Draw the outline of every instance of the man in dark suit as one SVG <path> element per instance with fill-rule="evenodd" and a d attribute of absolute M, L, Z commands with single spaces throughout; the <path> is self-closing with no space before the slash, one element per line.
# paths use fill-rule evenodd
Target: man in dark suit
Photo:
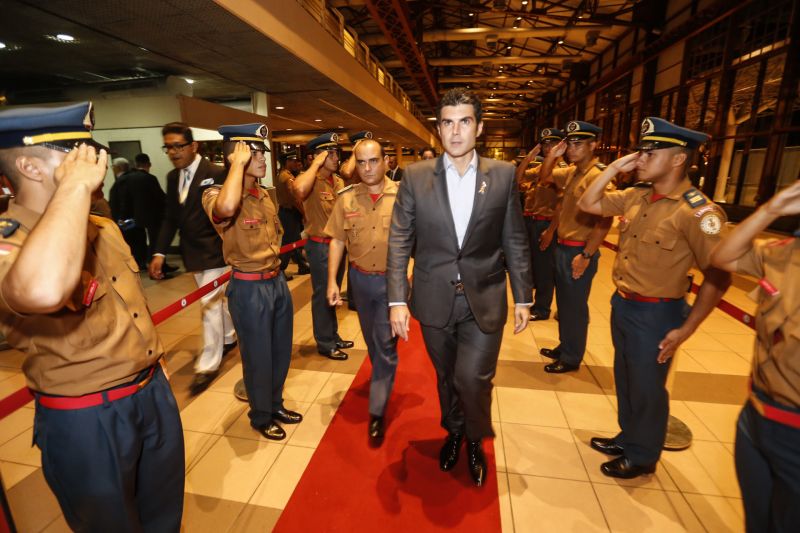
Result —
<path fill-rule="evenodd" d="M 466 89 L 454 89 L 445 94 L 437 109 L 437 127 L 446 153 L 438 158 L 409 165 L 399 188 L 391 222 L 387 270 L 390 317 L 394 334 L 408 340 L 409 307 L 421 324 L 425 345 L 436 369 L 443 427 L 449 432 L 440 454 L 440 468 L 445 472 L 455 467 L 463 439 L 467 437 L 470 475 L 479 487 L 485 481 L 486 465 L 481 446 L 483 438 L 494 436 L 490 416 L 492 383 L 507 315 L 506 274 L 508 270 L 515 303 L 515 334 L 527 327 L 532 289 L 532 276 L 527 238 L 512 165 L 479 157 L 473 146 L 482 129 L 480 100 Z M 407 266 L 414 248 L 413 284 L 408 304 Z"/>
<path fill-rule="evenodd" d="M 169 123 L 163 127 L 164 150 L 175 168 L 167 176 L 166 211 L 149 269 L 150 276 L 155 279 L 163 279 L 162 269 L 165 255 L 176 233 L 180 231 L 180 251 L 186 270 L 192 272 L 198 287 L 207 284 L 227 271 L 222 252 L 222 242 L 203 209 L 201 201 L 203 192 L 210 186 L 224 183 L 226 173 L 224 168 L 211 163 L 198 154 L 198 143 L 194 141 L 191 129 L 184 123 Z M 218 374 L 223 353 L 233 347 L 235 340 L 233 324 L 224 299 L 224 285 L 205 295 L 201 300 L 203 320 L 204 348 L 195 365 L 195 378 L 191 387 L 192 394 L 197 394 L 206 389 Z"/>
<path fill-rule="evenodd" d="M 403 176 L 403 169 L 398 166 L 397 155 L 390 155 L 388 161 L 388 168 L 386 172 L 386 176 L 393 181 L 398 182 L 402 180 Z"/>
<path fill-rule="evenodd" d="M 151 163 L 148 154 L 140 153 L 135 156 L 134 164 L 137 177 L 133 193 L 135 200 L 134 217 L 138 223 L 142 225 L 147 231 L 148 249 L 151 256 L 154 252 L 163 219 L 166 196 L 157 178 L 150 173 Z M 168 270 L 162 267 L 164 271 Z"/>

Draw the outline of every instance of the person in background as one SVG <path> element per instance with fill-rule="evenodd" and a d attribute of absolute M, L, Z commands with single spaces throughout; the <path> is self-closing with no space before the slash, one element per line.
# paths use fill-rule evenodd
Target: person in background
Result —
<path fill-rule="evenodd" d="M 421 151 L 420 156 L 421 160 L 428 160 L 436 158 L 437 155 L 435 149 L 431 147 L 426 147 Z"/>
<path fill-rule="evenodd" d="M 403 176 L 403 169 L 398 166 L 397 156 L 393 154 L 388 157 L 388 168 L 386 172 L 387 177 L 393 181 L 398 182 L 402 180 Z"/>
<path fill-rule="evenodd" d="M 737 473 L 745 514 L 746 530 L 750 533 L 769 531 L 782 532 L 794 531 L 800 523 L 800 392 L 800 240 L 800 226 L 795 230 L 791 238 L 758 240 L 759 235 L 780 217 L 794 217 L 797 225 L 800 212 L 800 180 L 781 191 L 738 225 L 713 251 L 711 260 L 714 265 L 728 271 L 752 276 L 758 280 L 758 307 L 756 313 L 756 339 L 750 379 L 750 394 L 738 418 L 734 453 Z"/>
<path fill-rule="evenodd" d="M 300 171 L 300 162 L 295 151 L 285 155 L 283 167 L 278 176 L 276 183 L 276 194 L 279 206 L 279 217 L 285 232 L 281 242 L 281 246 L 293 243 L 300 240 L 303 227 L 303 221 L 302 204 L 298 203 L 291 192 L 292 183 Z M 298 267 L 298 275 L 310 274 L 310 269 L 300 247 L 294 250 L 281 255 L 281 263 L 280 268 L 289 282 L 294 277 L 285 273 L 290 260 L 294 260 Z"/>

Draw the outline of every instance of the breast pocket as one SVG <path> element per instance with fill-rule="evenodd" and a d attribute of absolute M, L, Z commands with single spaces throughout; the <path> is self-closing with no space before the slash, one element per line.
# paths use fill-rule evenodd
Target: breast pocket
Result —
<path fill-rule="evenodd" d="M 350 219 L 345 219 L 343 225 L 347 238 L 350 243 L 355 243 L 359 241 L 363 236 L 364 230 L 363 220 L 354 217 Z"/>
<path fill-rule="evenodd" d="M 670 265 L 672 254 L 678 239 L 677 236 L 651 229 L 645 231 L 641 239 L 641 244 L 637 253 L 637 257 L 643 264 L 655 266 L 659 265 L 666 266 Z"/>
<path fill-rule="evenodd" d="M 64 328 L 64 338 L 72 346 L 83 349 L 94 347 L 108 337 L 116 325 L 116 315 L 111 307 L 103 305 L 105 299 L 111 297 L 108 293 L 111 289 L 108 284 L 108 280 L 96 278 L 97 285 L 92 294 L 92 281 L 96 279 L 92 277 L 85 271 L 82 276 L 83 301 L 81 303 L 82 307 L 78 312 L 67 311 L 61 322 Z"/>

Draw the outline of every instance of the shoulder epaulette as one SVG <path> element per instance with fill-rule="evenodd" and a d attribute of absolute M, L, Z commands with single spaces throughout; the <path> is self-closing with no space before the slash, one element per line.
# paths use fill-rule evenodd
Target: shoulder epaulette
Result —
<path fill-rule="evenodd" d="M 20 225 L 19 221 L 9 218 L 0 218 L 0 234 L 4 238 L 8 238 L 16 232 Z"/>
<path fill-rule="evenodd" d="M 703 194 L 699 192 L 696 188 L 692 187 L 683 194 L 683 197 L 690 207 L 695 208 L 703 205 L 709 202 L 708 201 Z"/>
<path fill-rule="evenodd" d="M 633 187 L 640 188 L 649 188 L 653 187 L 651 182 L 641 181 L 635 183 L 634 183 Z"/>
<path fill-rule="evenodd" d="M 351 184 L 337 191 L 337 195 L 340 195 L 352 189 L 355 185 L 356 184 Z"/>
<path fill-rule="evenodd" d="M 561 168 L 566 168 L 569 166 L 564 160 L 558 162 L 558 167 Z"/>
<path fill-rule="evenodd" d="M 608 166 L 604 164 L 599 162 L 594 165 L 594 166 L 600 170 L 605 170 L 607 167 Z"/>

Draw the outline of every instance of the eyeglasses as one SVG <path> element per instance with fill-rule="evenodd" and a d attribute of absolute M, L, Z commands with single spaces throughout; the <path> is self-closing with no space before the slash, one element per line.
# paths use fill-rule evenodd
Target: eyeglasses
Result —
<path fill-rule="evenodd" d="M 180 143 L 166 144 L 162 146 L 163 153 L 168 153 L 171 151 L 179 151 L 192 144 L 190 141 L 186 143 Z"/>

